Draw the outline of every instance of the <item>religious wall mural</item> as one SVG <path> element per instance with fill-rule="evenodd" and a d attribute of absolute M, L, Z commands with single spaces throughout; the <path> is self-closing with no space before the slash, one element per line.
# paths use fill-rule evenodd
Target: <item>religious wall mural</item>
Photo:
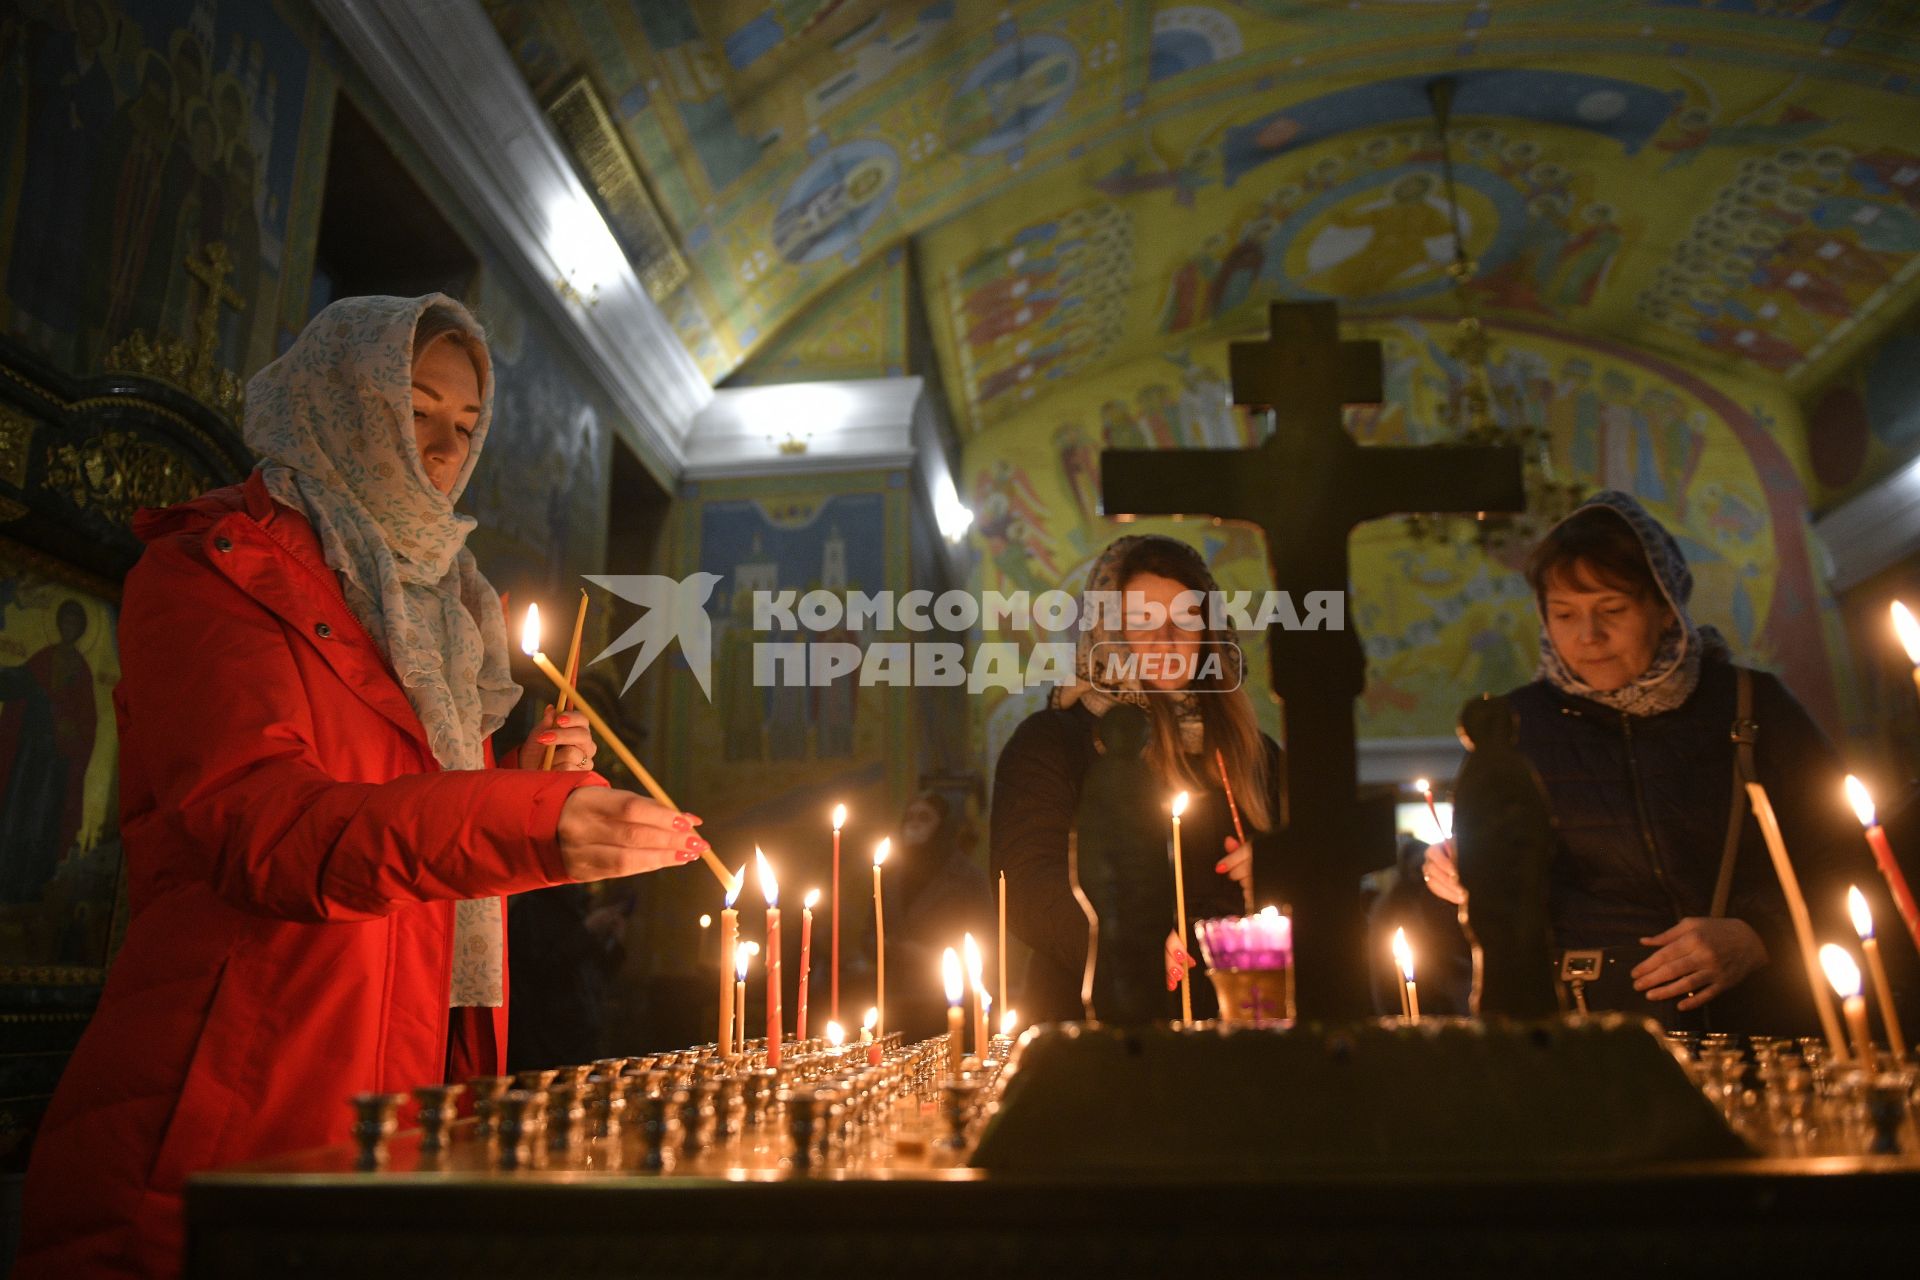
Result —
<path fill-rule="evenodd" d="M 105 964 L 122 865 L 118 828 L 117 740 L 111 692 L 119 677 L 115 604 L 5 543 L 0 546 L 0 967 L 70 966 L 96 969 Z"/>
<path fill-rule="evenodd" d="M 695 269 L 667 311 L 695 358 L 716 381 L 885 248 L 921 236 L 945 382 L 964 430 L 988 426 L 1065 365 L 1128 360 L 1166 336 L 1243 327 L 1270 299 L 1334 298 L 1347 314 L 1389 315 L 1445 294 L 1453 231 L 1426 88 L 1438 67 L 1453 76 L 1452 133 L 1460 232 L 1477 267 L 1471 290 L 1483 309 L 1520 316 L 1557 316 L 1590 333 L 1735 374 L 1751 365 L 1810 386 L 1855 352 L 1875 314 L 1896 315 L 1920 290 L 1911 273 L 1920 196 L 1920 35 L 1893 5 L 1628 2 L 1603 29 L 1561 7 L 1362 0 L 1334 7 L 1250 0 L 1126 5 L 1064 0 L 1009 5 L 657 0 L 485 0 L 488 11 L 537 95 L 583 65 L 608 88 L 619 124 Z M 1072 219 L 1130 231 L 1125 253 L 1095 251 L 1061 228 Z M 999 307 L 1024 278 L 1035 304 Z"/>
<path fill-rule="evenodd" d="M 844 279 L 810 311 L 760 345 L 750 360 L 728 376 L 727 386 L 764 385 L 808 381 L 902 376 L 907 370 L 907 313 L 910 303 L 905 247 L 896 245 L 879 254 Z"/>

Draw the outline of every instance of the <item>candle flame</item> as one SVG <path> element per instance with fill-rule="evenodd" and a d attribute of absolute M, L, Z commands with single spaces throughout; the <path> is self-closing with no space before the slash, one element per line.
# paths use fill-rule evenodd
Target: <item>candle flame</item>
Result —
<path fill-rule="evenodd" d="M 1003 1012 L 1000 1022 L 1000 1034 L 1005 1035 L 1012 1035 L 1019 1025 L 1017 1011 L 1011 1007 Z"/>
<path fill-rule="evenodd" d="M 1422 777 L 1415 780 L 1413 785 L 1416 790 L 1425 797 L 1430 799 L 1432 790 L 1430 781 L 1426 778 Z"/>
<path fill-rule="evenodd" d="M 524 653 L 531 657 L 541 651 L 541 629 L 537 604 L 529 604 L 523 625 L 521 644 Z"/>
<path fill-rule="evenodd" d="M 711 928 L 712 918 L 710 914 L 704 913 L 699 918 L 699 926 L 703 929 Z"/>
<path fill-rule="evenodd" d="M 1258 914 L 1263 917 L 1270 918 L 1278 918 L 1280 914 L 1278 907 L 1274 905 L 1268 905 L 1261 910 Z"/>
<path fill-rule="evenodd" d="M 1410 983 L 1414 981 L 1413 955 L 1403 928 L 1397 928 L 1392 939 L 1392 951 L 1404 981 Z"/>
<path fill-rule="evenodd" d="M 1858 936 L 1864 941 L 1872 939 L 1874 935 L 1874 922 L 1869 905 L 1863 893 L 1855 886 L 1850 886 L 1848 892 L 1848 907 L 1852 922 Z"/>
<path fill-rule="evenodd" d="M 876 845 L 873 857 L 873 864 L 876 869 L 882 866 L 889 856 L 891 849 L 891 838 L 884 838 Z"/>
<path fill-rule="evenodd" d="M 829 1045 L 834 1048 L 839 1048 L 843 1046 L 845 1039 L 845 1030 L 838 1022 L 829 1020 L 826 1025 L 825 1037 Z"/>
<path fill-rule="evenodd" d="M 750 943 L 741 943 L 736 946 L 735 964 L 737 980 L 744 982 L 746 977 L 749 963 L 752 953 Z"/>
<path fill-rule="evenodd" d="M 1920 667 L 1920 625 L 1904 603 L 1896 600 L 1891 604 L 1891 616 L 1898 639 L 1913 664 Z"/>
<path fill-rule="evenodd" d="M 832 828 L 837 832 L 844 827 L 847 814 L 847 810 L 845 804 L 836 804 L 832 812 L 831 821 Z"/>
<path fill-rule="evenodd" d="M 821 891 L 816 888 L 808 891 L 803 900 L 803 908 L 809 911 L 817 905 L 821 895 Z"/>
<path fill-rule="evenodd" d="M 732 909 L 736 902 L 744 885 L 745 863 L 732 874 L 730 885 L 725 895 L 724 904 L 727 909 Z"/>
<path fill-rule="evenodd" d="M 1874 803 L 1869 792 L 1865 786 L 1856 776 L 1850 774 L 1846 776 L 1844 785 L 1846 794 L 1849 801 L 1863 827 L 1875 826 L 1876 811 Z"/>
<path fill-rule="evenodd" d="M 1828 980 L 1837 995 L 1844 1000 L 1857 996 L 1861 989 L 1861 975 L 1857 964 L 1849 952 L 1835 944 L 1829 943 L 1820 947 L 1819 960 Z"/>
<path fill-rule="evenodd" d="M 1189 801 L 1189 794 L 1185 791 L 1181 791 L 1173 799 L 1171 808 L 1172 816 L 1176 819 L 1180 818 L 1186 811 Z"/>
<path fill-rule="evenodd" d="M 759 943 L 751 941 L 747 941 L 741 944 L 745 947 L 749 956 L 758 956 L 761 951 L 761 947 Z"/>
<path fill-rule="evenodd" d="M 758 871 L 758 876 L 764 899 L 769 908 L 777 907 L 778 897 L 778 886 L 774 871 L 762 851 L 756 846 L 755 855 Z"/>
<path fill-rule="evenodd" d="M 879 1009 L 875 1007 L 870 1007 L 864 1016 L 862 1024 L 862 1030 L 870 1032 L 877 1028 L 879 1020 Z"/>
<path fill-rule="evenodd" d="M 962 955 L 969 984 L 978 992 L 983 986 L 983 958 L 980 948 L 969 931 L 963 935 Z"/>
<path fill-rule="evenodd" d="M 945 991 L 949 1005 L 957 1008 L 962 1002 L 964 990 L 964 981 L 959 956 L 953 948 L 949 947 L 944 950 L 942 958 L 942 972 Z"/>

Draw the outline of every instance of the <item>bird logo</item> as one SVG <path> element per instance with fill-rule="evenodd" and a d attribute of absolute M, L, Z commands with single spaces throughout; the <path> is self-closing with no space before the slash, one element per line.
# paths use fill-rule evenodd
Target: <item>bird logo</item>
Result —
<path fill-rule="evenodd" d="M 620 693 L 625 694 L 676 636 L 691 671 L 711 703 L 712 627 L 705 606 L 722 575 L 701 571 L 680 580 L 660 575 L 586 575 L 587 580 L 642 608 L 642 617 L 591 660 L 590 665 L 638 645 L 640 650 Z"/>

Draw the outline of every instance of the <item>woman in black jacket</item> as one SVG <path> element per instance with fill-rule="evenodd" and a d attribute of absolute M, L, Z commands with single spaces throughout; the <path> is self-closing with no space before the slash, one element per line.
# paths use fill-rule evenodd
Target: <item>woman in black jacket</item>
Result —
<path fill-rule="evenodd" d="M 1676 540 L 1634 500 L 1611 490 L 1592 499 L 1546 534 L 1525 570 L 1542 619 L 1540 678 L 1508 695 L 1519 722 L 1518 744 L 1546 785 L 1560 836 L 1549 880 L 1549 909 L 1557 948 L 1603 952 L 1601 977 L 1579 988 L 1585 1006 L 1649 1013 L 1671 1028 L 1759 1031 L 1810 1029 L 1811 996 L 1777 876 L 1741 789 L 1735 806 L 1736 719 L 1752 723 L 1752 767 L 1774 806 L 1820 937 L 1850 940 L 1843 897 L 1850 877 L 1871 893 L 1874 887 L 1860 828 L 1844 804 L 1842 766 L 1827 739 L 1776 676 L 1735 667 L 1721 636 L 1686 615 L 1693 580 Z M 1456 904 L 1464 898 L 1449 845 L 1427 850 L 1424 875 L 1432 892 Z M 1740 824 L 1724 889 L 1721 883 L 1732 821 Z M 1740 712 L 1742 680 L 1749 684 L 1747 712 Z"/>
<path fill-rule="evenodd" d="M 1088 942 L 1088 924 L 1070 888 L 1067 845 L 1086 772 L 1096 756 L 1094 728 L 1100 716 L 1120 702 L 1143 707 L 1151 717 L 1152 737 L 1145 757 L 1170 799 L 1181 790 L 1191 794 L 1181 833 L 1188 924 L 1207 917 L 1244 914 L 1243 886 L 1252 880 L 1252 850 L 1237 843 L 1214 752 L 1222 757 L 1248 834 L 1275 827 L 1281 814 L 1279 748 L 1259 731 L 1242 679 L 1242 658 L 1232 630 L 1206 627 L 1206 604 L 1220 590 L 1197 552 L 1182 542 L 1161 536 L 1128 536 L 1110 544 L 1091 568 L 1082 598 L 1082 622 L 1100 618 L 1095 605 L 1106 593 L 1121 593 L 1125 614 L 1120 628 L 1088 627 L 1078 635 L 1075 683 L 1056 689 L 1047 707 L 1019 725 L 997 762 L 990 818 L 990 868 L 1006 874 L 1009 929 L 1034 951 L 1018 1006 L 1028 1023 L 1083 1018 L 1081 992 Z M 1168 934 L 1168 990 L 1193 966 L 1191 941 Z M 1191 984 L 1195 1017 L 1213 1016 L 1216 1007 L 1209 983 Z M 1116 677 L 1105 660 L 1117 652 L 1141 659 L 1136 678 Z M 1159 678 L 1147 664 L 1175 654 L 1196 658 Z"/>

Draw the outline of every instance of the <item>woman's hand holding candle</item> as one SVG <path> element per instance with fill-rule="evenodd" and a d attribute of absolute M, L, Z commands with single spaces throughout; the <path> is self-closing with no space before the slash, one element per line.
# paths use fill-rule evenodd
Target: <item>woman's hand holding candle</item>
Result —
<path fill-rule="evenodd" d="M 557 830 L 560 854 L 568 874 L 578 881 L 589 881 L 641 873 L 691 862 L 708 850 L 707 842 L 692 830 L 703 821 L 697 816 L 670 809 L 642 795 L 596 786 L 581 786 L 570 793 L 562 807 Z"/>
<path fill-rule="evenodd" d="M 552 771 L 591 770 L 597 749 L 588 724 L 581 715 L 571 712 L 556 713 L 553 705 L 549 704 L 525 747 L 520 751 L 517 763 L 522 769 L 542 769 L 546 752 L 535 752 L 529 748 L 535 745 L 552 750 Z"/>
<path fill-rule="evenodd" d="M 1190 956 L 1184 949 L 1177 931 L 1170 930 L 1164 942 L 1164 956 L 1169 992 L 1178 989 L 1181 979 L 1191 970 L 1193 962 Z"/>
<path fill-rule="evenodd" d="M 1225 854 L 1213 867 L 1216 872 L 1227 876 L 1240 886 L 1244 892 L 1250 893 L 1252 882 L 1252 844 L 1228 836 L 1224 842 Z"/>

